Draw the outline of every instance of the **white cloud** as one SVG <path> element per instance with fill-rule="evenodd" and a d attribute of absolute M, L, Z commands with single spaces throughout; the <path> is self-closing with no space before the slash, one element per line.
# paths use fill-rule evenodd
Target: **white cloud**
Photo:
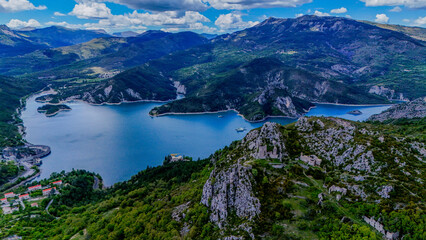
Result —
<path fill-rule="evenodd" d="M 41 25 L 37 20 L 33 19 L 31 19 L 27 21 L 23 21 L 16 19 L 11 19 L 6 25 L 11 28 L 16 28 L 33 27 L 41 27 Z"/>
<path fill-rule="evenodd" d="M 333 9 L 329 12 L 333 13 L 340 14 L 348 12 L 346 11 L 348 10 L 344 7 L 342 7 L 337 9 Z"/>
<path fill-rule="evenodd" d="M 47 9 L 46 6 L 35 6 L 30 2 L 27 0 L 0 0 L 0 12 L 15 12 L 29 10 L 42 10 Z"/>
<path fill-rule="evenodd" d="M 235 13 L 230 13 L 228 14 L 223 14 L 219 16 L 215 22 L 215 25 L 219 27 L 220 29 L 225 31 L 230 30 L 244 29 L 250 27 L 251 27 L 259 23 L 260 22 L 255 22 L 251 21 L 245 22 L 242 19 L 242 18 L 241 14 Z"/>
<path fill-rule="evenodd" d="M 69 14 L 77 17 L 81 19 L 102 19 L 107 18 L 111 16 L 111 11 L 104 3 L 88 2 L 83 2 L 75 5 L 74 9 Z"/>
<path fill-rule="evenodd" d="M 321 12 L 317 10 L 314 12 L 315 17 L 316 16 L 322 17 L 326 16 L 330 16 L 330 14 Z"/>
<path fill-rule="evenodd" d="M 237 10 L 259 8 L 266 8 L 289 7 L 296 7 L 313 1 L 311 0 L 75 0 L 78 2 L 112 2 L 124 5 L 132 9 L 138 10 L 140 9 L 157 12 L 168 11 L 197 11 L 199 12 L 204 11 L 211 7 L 218 9 L 230 9 Z"/>
<path fill-rule="evenodd" d="M 395 7 L 388 11 L 393 12 L 401 12 L 402 10 L 402 8 L 398 6 Z"/>
<path fill-rule="evenodd" d="M 402 21 L 406 23 L 409 23 L 411 21 L 408 19 L 403 19 Z"/>
<path fill-rule="evenodd" d="M 375 22 L 382 23 L 387 23 L 389 20 L 389 16 L 388 18 L 386 14 L 377 14 L 376 17 Z"/>
<path fill-rule="evenodd" d="M 133 9 L 141 9 L 153 11 L 205 11 L 208 7 L 203 0 L 104 0 L 109 1 L 125 5 Z M 103 1 L 99 0 L 97 1 Z"/>
<path fill-rule="evenodd" d="M 257 1 L 251 0 L 206 0 L 213 8 L 220 9 L 234 9 L 239 10 L 243 9 L 264 8 L 290 7 L 296 7 L 308 3 L 312 2 L 312 0 L 255 0 Z"/>
<path fill-rule="evenodd" d="M 304 16 L 304 14 L 302 13 L 298 13 L 300 14 L 295 14 L 295 16 L 296 18 Z"/>
<path fill-rule="evenodd" d="M 422 8 L 426 7 L 426 1 L 424 0 L 361 0 L 361 1 L 366 3 L 366 6 L 403 6 L 411 8 Z"/>
<path fill-rule="evenodd" d="M 173 28 L 177 28 L 187 30 L 194 30 L 208 32 L 212 32 L 217 31 L 217 29 L 208 27 L 203 24 L 205 22 L 210 22 L 210 20 L 198 12 L 190 11 L 185 12 L 171 11 L 149 13 L 149 12 L 140 13 L 135 10 L 134 12 L 121 15 L 114 15 L 107 11 L 100 15 L 98 11 L 94 11 L 82 11 L 78 12 L 80 18 L 97 18 L 99 22 L 80 24 L 70 24 L 66 22 L 49 22 L 45 25 L 56 25 L 70 28 L 93 29 L 104 29 L 108 31 L 124 29 L 128 29 L 143 30 L 147 28 L 147 26 L 160 26 L 166 29 Z M 105 15 L 105 18 L 100 17 Z"/>
<path fill-rule="evenodd" d="M 59 26 L 67 28 L 76 29 L 85 28 L 84 25 L 80 24 L 71 24 L 64 21 L 62 22 L 57 22 L 49 21 L 51 22 L 46 22 L 45 25 L 50 26 Z"/>
<path fill-rule="evenodd" d="M 67 15 L 60 12 L 54 12 L 54 16 L 65 16 Z"/>
<path fill-rule="evenodd" d="M 418 26 L 421 26 L 426 25 L 426 16 L 424 17 L 420 17 L 414 21 L 414 24 Z"/>

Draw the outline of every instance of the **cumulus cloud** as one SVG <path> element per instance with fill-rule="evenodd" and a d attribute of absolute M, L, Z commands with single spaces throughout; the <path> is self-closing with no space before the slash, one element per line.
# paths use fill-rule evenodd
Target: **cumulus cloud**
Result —
<path fill-rule="evenodd" d="M 121 29 L 127 29 L 142 30 L 147 29 L 147 26 L 160 26 L 166 29 L 170 28 L 174 29 L 195 30 L 207 32 L 212 32 L 218 29 L 207 27 L 202 23 L 211 21 L 199 12 L 191 11 L 182 12 L 176 11 L 156 12 L 152 13 L 148 12 L 140 13 L 135 10 L 134 12 L 120 15 L 114 15 L 107 11 L 103 13 L 103 15 L 96 11 L 79 12 L 80 14 L 80 18 L 87 18 L 98 19 L 98 21 L 93 23 L 77 24 L 70 24 L 66 22 L 49 22 L 45 25 L 56 25 L 71 28 L 94 29 L 116 30 Z"/>
<path fill-rule="evenodd" d="M 414 24 L 418 26 L 421 26 L 426 25 L 426 16 L 424 17 L 420 17 L 414 21 Z"/>
<path fill-rule="evenodd" d="M 112 2 L 124 5 L 132 9 L 138 10 L 141 9 L 151 11 L 197 11 L 199 12 L 204 11 L 211 7 L 218 9 L 230 9 L 237 10 L 259 8 L 293 7 L 296 7 L 313 1 L 311 0 L 75 0 L 81 2 Z"/>
<path fill-rule="evenodd" d="M 125 5 L 133 9 L 141 9 L 153 11 L 204 11 L 209 7 L 201 0 L 110 0 L 110 1 Z"/>
<path fill-rule="evenodd" d="M 315 16 L 323 17 L 326 16 L 330 16 L 330 14 L 318 11 L 317 9 L 314 13 Z"/>
<path fill-rule="evenodd" d="M 395 7 L 388 11 L 393 12 L 401 12 L 402 10 L 402 8 L 398 6 Z"/>
<path fill-rule="evenodd" d="M 346 11 L 348 10 L 344 7 L 342 7 L 337 9 L 333 9 L 329 12 L 333 13 L 340 14 L 348 12 Z"/>
<path fill-rule="evenodd" d="M 60 22 L 59 22 L 49 21 L 51 22 L 46 22 L 45 25 L 50 26 L 60 26 L 62 27 L 74 29 L 84 28 L 86 27 L 82 24 L 71 24 L 64 21 Z"/>
<path fill-rule="evenodd" d="M 67 15 L 60 12 L 54 12 L 54 16 L 65 16 Z"/>
<path fill-rule="evenodd" d="M 366 6 L 403 6 L 411 8 L 425 8 L 426 6 L 426 1 L 424 0 L 362 0 L 360 1 L 365 2 Z"/>
<path fill-rule="evenodd" d="M 243 21 L 242 18 L 241 14 L 235 13 L 230 13 L 228 14 L 223 14 L 219 16 L 215 22 L 216 27 L 217 26 L 223 31 L 233 30 L 242 29 L 246 28 L 251 27 L 259 23 L 259 22 L 248 21 L 248 22 Z"/>
<path fill-rule="evenodd" d="M 15 12 L 29 10 L 42 10 L 47 9 L 46 6 L 35 6 L 30 2 L 27 0 L 0 0 L 0 12 Z"/>
<path fill-rule="evenodd" d="M 111 11 L 104 3 L 90 2 L 83 2 L 75 5 L 74 9 L 69 14 L 77 17 L 81 19 L 102 19 L 107 18 L 111 16 Z"/>
<path fill-rule="evenodd" d="M 33 19 L 31 19 L 27 21 L 23 21 L 16 19 L 11 19 L 6 25 L 11 28 L 15 28 L 15 29 L 19 28 L 30 27 L 41 27 L 41 25 L 37 20 Z"/>
<path fill-rule="evenodd" d="M 239 10 L 243 9 L 264 8 L 290 7 L 296 7 L 308 3 L 312 2 L 312 0 L 259 0 L 253 1 L 255 0 L 206 0 L 213 8 L 220 9 L 235 9 Z"/>
<path fill-rule="evenodd" d="M 376 17 L 375 22 L 382 23 L 387 23 L 389 21 L 389 17 L 385 14 L 377 14 Z"/>

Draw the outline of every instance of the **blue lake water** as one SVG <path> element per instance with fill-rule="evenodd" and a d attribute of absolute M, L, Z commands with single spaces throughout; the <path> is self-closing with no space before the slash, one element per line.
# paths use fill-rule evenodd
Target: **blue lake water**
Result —
<path fill-rule="evenodd" d="M 34 101 L 35 96 L 28 99 L 26 109 L 21 113 L 26 129 L 26 140 L 34 144 L 42 144 L 50 146 L 52 150 L 52 154 L 43 159 L 42 172 L 40 178 L 48 178 L 52 172 L 68 171 L 72 169 L 84 169 L 101 174 L 106 185 L 111 185 L 119 181 L 127 180 L 133 175 L 149 166 L 157 166 L 162 164 L 165 156 L 174 153 L 190 156 L 195 159 L 208 157 L 212 153 L 236 140 L 242 139 L 247 132 L 239 133 L 234 130 L 243 126 L 248 130 L 259 127 L 264 123 L 250 123 L 244 120 L 233 111 L 215 114 L 185 115 L 175 115 L 152 118 L 148 115 L 149 110 L 161 103 L 137 103 L 106 106 L 95 106 L 80 102 L 68 103 L 72 111 L 60 113 L 53 117 L 47 117 L 37 112 L 37 108 L 43 105 Z M 341 106 L 320 104 L 306 115 L 311 116 L 334 116 L 359 121 L 364 120 L 373 114 L 379 113 L 390 106 Z M 271 118 L 270 121 L 286 124 L 296 121 L 295 119 L 279 118 Z M 346 112 L 356 109 L 361 110 L 364 114 L 357 116 L 350 115 Z"/>

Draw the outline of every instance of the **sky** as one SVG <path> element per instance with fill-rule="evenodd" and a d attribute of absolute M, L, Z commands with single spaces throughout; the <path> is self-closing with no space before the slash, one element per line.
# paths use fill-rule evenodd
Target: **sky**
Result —
<path fill-rule="evenodd" d="M 103 29 L 110 33 L 126 31 L 142 32 L 148 30 L 160 30 L 173 32 L 180 31 L 189 31 L 220 34 L 250 27 L 270 17 L 292 18 L 308 14 L 322 16 L 338 16 L 384 23 L 426 27 L 426 0 L 0 0 L 0 24 L 5 24 L 11 28 L 17 29 L 25 27 L 41 28 L 56 25 L 70 28 L 91 29 Z"/>

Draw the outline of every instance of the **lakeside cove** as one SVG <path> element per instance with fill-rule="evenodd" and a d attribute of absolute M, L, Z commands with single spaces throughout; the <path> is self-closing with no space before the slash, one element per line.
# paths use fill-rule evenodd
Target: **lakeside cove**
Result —
<path fill-rule="evenodd" d="M 127 180 L 133 175 L 149 166 L 157 166 L 162 164 L 164 157 L 171 153 L 177 152 L 195 159 L 205 158 L 218 149 L 228 145 L 233 141 L 242 139 L 248 131 L 261 126 L 267 121 L 279 123 L 285 125 L 298 120 L 273 116 L 262 122 L 250 122 L 246 121 L 234 111 L 227 111 L 218 113 L 170 115 L 153 118 L 149 116 L 149 110 L 164 103 L 156 102 L 125 103 L 118 105 L 92 105 L 79 101 L 66 103 L 74 110 L 60 112 L 56 116 L 47 118 L 36 110 L 44 104 L 34 100 L 42 94 L 38 94 L 28 98 L 21 115 L 26 131 L 25 139 L 29 142 L 46 145 L 52 147 L 52 153 L 44 159 L 39 179 L 48 178 L 52 172 L 68 171 L 72 169 L 83 169 L 99 173 L 104 179 L 105 185 L 109 186 L 119 181 Z M 362 121 L 373 115 L 386 109 L 391 105 L 359 106 L 354 106 L 323 104 L 317 104 L 305 116 L 334 116 L 356 121 Z M 347 113 L 356 109 L 361 110 L 364 114 L 355 116 Z M 245 128 L 246 132 L 236 132 L 237 128 Z"/>

